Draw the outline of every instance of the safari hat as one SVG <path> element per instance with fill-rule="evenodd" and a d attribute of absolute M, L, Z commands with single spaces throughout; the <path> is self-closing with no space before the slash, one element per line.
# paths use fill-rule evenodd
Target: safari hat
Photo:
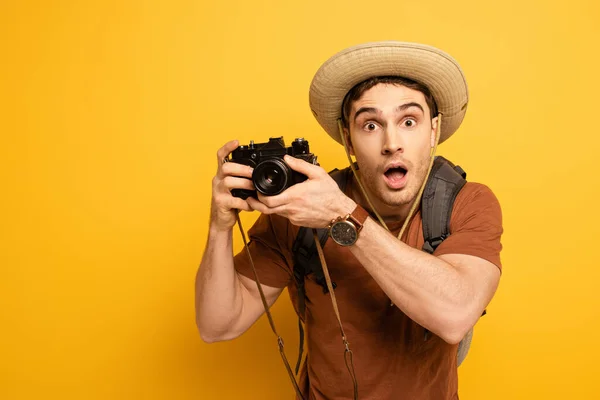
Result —
<path fill-rule="evenodd" d="M 436 48 L 424 44 L 393 41 L 384 41 L 357 45 L 341 51 L 330 58 L 317 71 L 312 81 L 309 92 L 309 103 L 313 114 L 318 122 L 333 139 L 342 144 L 337 120 L 341 118 L 343 101 L 347 93 L 356 85 L 372 77 L 385 76 L 398 76 L 410 79 L 420 83 L 429 89 L 436 102 L 438 110 L 444 116 L 439 143 L 445 141 L 458 129 L 465 115 L 468 102 L 468 89 L 464 74 L 456 60 L 446 53 Z"/>

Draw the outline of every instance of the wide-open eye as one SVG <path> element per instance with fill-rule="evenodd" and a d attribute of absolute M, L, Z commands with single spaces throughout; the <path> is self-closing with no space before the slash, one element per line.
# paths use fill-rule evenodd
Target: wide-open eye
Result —
<path fill-rule="evenodd" d="M 404 126 L 410 128 L 415 127 L 417 124 L 416 120 L 413 118 L 408 118 L 404 120 L 403 123 Z"/>
<path fill-rule="evenodd" d="M 364 125 L 364 129 L 367 131 L 372 132 L 376 130 L 378 125 L 373 122 L 368 122 Z"/>

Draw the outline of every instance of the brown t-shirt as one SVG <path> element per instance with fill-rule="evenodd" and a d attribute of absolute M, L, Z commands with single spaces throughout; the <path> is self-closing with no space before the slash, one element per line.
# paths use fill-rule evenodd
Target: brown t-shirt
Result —
<path fill-rule="evenodd" d="M 335 292 L 343 326 L 352 351 L 360 399 L 458 400 L 457 363 L 457 345 L 450 345 L 434 334 L 426 341 L 424 329 L 408 317 L 397 306 L 391 306 L 388 297 L 348 249 L 328 240 L 324 248 L 324 253 L 331 278 L 337 285 Z M 325 294 L 311 273 L 306 279 L 306 309 L 304 317 L 306 333 L 307 359 L 301 370 L 300 383 L 305 399 L 325 400 L 353 399 L 353 384 L 344 360 L 344 348 L 329 294 Z M 476 256 L 488 260 L 501 269 L 500 259 L 502 226 L 501 210 L 498 201 L 489 188 L 483 185 L 469 182 L 462 189 L 455 200 L 450 223 L 451 234 L 437 249 L 433 255 L 456 253 Z M 294 282 L 292 245 L 299 229 L 285 218 L 275 215 L 261 215 L 249 232 L 250 242 L 249 246 L 260 281 L 265 285 L 282 288 L 287 287 L 297 313 L 297 290 Z M 424 244 L 421 213 L 417 211 L 402 239 L 408 245 L 420 249 Z M 242 250 L 235 258 L 235 268 L 241 274 L 253 279 L 253 274 L 246 252 Z M 402 223 L 388 225 L 391 231 L 397 235 Z M 345 193 L 352 193 L 350 184 Z"/>

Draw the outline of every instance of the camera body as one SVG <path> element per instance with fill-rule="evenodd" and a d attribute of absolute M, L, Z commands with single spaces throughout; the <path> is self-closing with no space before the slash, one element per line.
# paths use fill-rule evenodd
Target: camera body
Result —
<path fill-rule="evenodd" d="M 256 190 L 236 189 L 231 190 L 233 196 L 245 199 L 249 197 L 257 198 L 257 192 L 267 196 L 273 196 L 281 193 L 288 188 L 307 179 L 305 175 L 293 170 L 284 162 L 283 157 L 287 155 L 300 159 L 317 166 L 317 157 L 310 152 L 308 141 L 301 138 L 296 138 L 290 147 L 286 147 L 283 137 L 270 138 L 268 142 L 256 144 L 252 141 L 247 145 L 240 146 L 231 153 L 231 157 L 229 161 L 250 166 L 254 169 L 252 180 Z"/>

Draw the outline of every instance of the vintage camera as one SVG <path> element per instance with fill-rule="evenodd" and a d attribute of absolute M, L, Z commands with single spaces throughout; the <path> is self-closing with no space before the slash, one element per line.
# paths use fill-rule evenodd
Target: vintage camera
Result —
<path fill-rule="evenodd" d="M 309 151 L 309 142 L 301 138 L 296 138 L 290 147 L 286 148 L 283 137 L 277 138 L 270 138 L 268 142 L 255 144 L 252 140 L 249 145 L 240 146 L 231 153 L 231 157 L 229 161 L 250 166 L 254 168 L 252 180 L 256 190 L 232 189 L 232 196 L 244 199 L 251 197 L 257 198 L 257 192 L 267 196 L 273 196 L 281 193 L 292 185 L 305 181 L 308 177 L 293 170 L 284 162 L 283 158 L 286 154 L 303 160 L 317 166 L 317 157 Z"/>

